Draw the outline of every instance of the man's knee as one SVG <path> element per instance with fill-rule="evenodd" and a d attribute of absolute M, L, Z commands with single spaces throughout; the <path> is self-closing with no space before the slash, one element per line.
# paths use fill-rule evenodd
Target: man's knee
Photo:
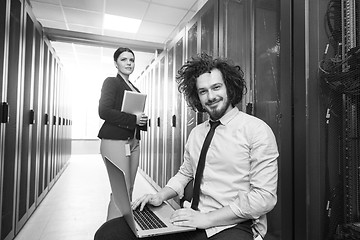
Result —
<path fill-rule="evenodd" d="M 107 239 L 105 235 L 104 234 L 104 230 L 103 232 L 102 227 L 100 227 L 96 232 L 94 236 L 94 240 L 105 240 Z"/>
<path fill-rule="evenodd" d="M 114 226 L 118 225 L 115 223 L 119 221 L 118 217 L 117 219 L 113 219 L 104 223 L 96 232 L 94 236 L 94 240 L 110 240 L 115 238 L 112 236 L 116 235 L 116 232 L 114 232 L 118 229 Z"/>
<path fill-rule="evenodd" d="M 116 218 L 109 221 L 103 224 L 96 232 L 94 236 L 94 240 L 118 240 L 125 239 L 127 240 L 132 239 L 136 239 L 136 237 L 128 226 L 126 222 L 123 217 L 119 217 L 121 218 Z"/>

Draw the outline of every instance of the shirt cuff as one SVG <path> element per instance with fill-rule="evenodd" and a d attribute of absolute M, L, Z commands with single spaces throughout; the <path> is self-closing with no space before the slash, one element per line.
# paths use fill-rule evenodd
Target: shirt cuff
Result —
<path fill-rule="evenodd" d="M 237 203 L 235 202 L 231 202 L 229 206 L 231 210 L 232 210 L 235 215 L 241 218 L 242 218 L 244 217 L 241 211 L 237 205 Z"/>
<path fill-rule="evenodd" d="M 179 182 L 174 179 L 170 179 L 166 185 L 166 187 L 168 187 L 172 189 L 177 193 L 179 198 L 181 199 L 184 195 L 184 186 L 182 186 Z"/>

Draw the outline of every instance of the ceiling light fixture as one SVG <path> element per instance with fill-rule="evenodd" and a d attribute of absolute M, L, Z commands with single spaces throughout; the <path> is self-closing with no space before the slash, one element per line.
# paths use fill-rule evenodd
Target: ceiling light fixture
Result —
<path fill-rule="evenodd" d="M 123 17 L 114 15 L 106 14 L 104 16 L 104 28 L 106 29 L 124 32 L 135 33 L 137 32 L 141 23 L 141 20 L 132 18 Z"/>

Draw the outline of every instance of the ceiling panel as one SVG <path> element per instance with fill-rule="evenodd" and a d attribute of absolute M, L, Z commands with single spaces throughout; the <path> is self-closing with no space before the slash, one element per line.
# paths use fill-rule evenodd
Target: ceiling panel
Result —
<path fill-rule="evenodd" d="M 80 9 L 88 10 L 98 12 L 103 12 L 104 6 L 104 0 L 88 1 L 90 0 L 75 0 L 77 1 L 71 0 L 61 0 L 62 5 L 65 7 Z"/>
<path fill-rule="evenodd" d="M 188 10 L 186 9 L 191 9 L 192 7 L 196 2 L 197 1 L 191 0 L 180 0 L 182 1 L 176 0 L 152 0 L 152 3 L 154 3 L 162 5 L 169 6 L 173 7 Z"/>
<path fill-rule="evenodd" d="M 143 21 L 140 27 L 139 31 L 141 34 L 148 35 L 152 35 L 159 36 L 167 38 L 174 30 L 174 27 L 175 26 L 166 24 Z"/>
<path fill-rule="evenodd" d="M 130 1 L 126 0 L 81 0 L 77 1 L 69 0 L 29 0 L 32 4 L 35 17 L 41 22 L 44 27 L 57 29 L 68 30 L 76 32 L 86 33 L 120 38 L 123 39 L 132 39 L 145 42 L 154 42 L 164 44 L 173 37 L 173 33 L 178 31 L 195 13 L 194 8 L 201 2 L 207 1 L 205 0 L 134 0 Z M 144 20 L 138 32 L 135 34 L 105 30 L 103 28 L 103 18 L 105 13 L 141 19 Z"/>
<path fill-rule="evenodd" d="M 105 13 L 115 15 L 131 18 L 139 19 L 143 19 L 143 17 L 147 10 L 149 6 L 149 3 L 144 1 L 132 0 L 130 5 L 128 0 L 107 0 L 106 2 Z"/>
<path fill-rule="evenodd" d="M 103 22 L 103 14 L 96 12 L 86 11 L 68 8 L 62 8 L 64 9 L 65 17 L 68 23 L 86 26 L 90 26 L 96 28 L 102 28 Z"/>
<path fill-rule="evenodd" d="M 139 38 L 143 40 L 143 41 L 159 43 L 164 43 L 166 40 L 168 38 L 160 35 L 156 35 L 152 34 L 150 35 L 139 33 L 137 35 L 137 39 L 139 39 Z"/>
<path fill-rule="evenodd" d="M 63 34 L 62 37 L 77 35 L 81 37 L 83 33 L 90 37 L 107 40 L 116 43 L 118 39 L 121 47 L 125 42 L 138 42 L 145 45 L 144 52 L 135 52 L 136 58 L 136 67 L 134 72 L 131 77 L 135 78 L 142 72 L 155 56 L 155 52 L 175 36 L 178 31 L 188 22 L 195 13 L 207 0 L 95 0 L 28 0 L 31 4 L 33 8 L 33 12 L 36 18 L 47 29 L 62 30 L 64 31 L 46 31 L 45 34 Z M 52 41 L 52 44 L 61 61 L 66 65 L 76 69 L 77 66 L 88 66 L 86 71 L 90 71 L 89 66 L 95 66 L 101 62 L 101 68 L 105 68 L 116 74 L 113 64 L 112 56 L 115 49 L 100 47 L 101 41 L 92 41 L 98 46 L 84 46 L 78 44 Z M 143 20 L 137 33 L 127 33 L 103 29 L 103 18 L 105 13 L 127 17 L 135 18 Z M 63 38 L 57 38 L 61 41 L 67 41 Z M 115 41 L 110 37 L 117 37 Z"/>
<path fill-rule="evenodd" d="M 140 40 L 146 42 L 158 43 L 162 43 L 165 42 L 168 37 L 167 36 L 163 36 L 159 34 L 153 34 L 159 30 L 154 29 L 154 30 L 150 35 L 148 34 L 144 34 L 139 31 L 139 33 L 130 33 L 120 32 L 112 30 L 103 30 L 103 34 L 107 36 L 108 36 L 116 37 L 121 39 Z"/>
<path fill-rule="evenodd" d="M 151 4 L 147 12 L 144 17 L 144 20 L 149 21 L 151 21 L 159 23 L 165 23 L 170 24 L 176 26 L 179 24 L 186 14 L 187 12 L 186 10 L 175 8 L 171 8 L 171 7 L 154 4 Z"/>
<path fill-rule="evenodd" d="M 34 2 L 32 4 L 33 8 L 33 12 L 36 18 L 41 21 L 42 20 L 48 20 L 65 22 L 65 19 L 63 15 L 62 10 L 60 5 L 56 5 L 44 3 Z"/>

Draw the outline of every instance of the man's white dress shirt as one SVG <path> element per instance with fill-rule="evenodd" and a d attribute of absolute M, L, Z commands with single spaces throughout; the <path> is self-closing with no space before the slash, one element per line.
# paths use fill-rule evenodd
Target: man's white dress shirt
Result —
<path fill-rule="evenodd" d="M 266 233 L 267 229 L 266 213 L 273 209 L 277 201 L 277 195 L 276 195 L 278 175 L 278 168 L 277 163 L 278 151 L 275 137 L 271 129 L 264 121 L 240 111 L 236 107 L 220 119 L 221 123 L 216 129 L 215 133 L 207 153 L 200 194 L 199 210 L 204 213 L 216 210 L 225 206 L 230 206 L 231 210 L 240 218 L 249 219 L 253 219 L 254 226 L 263 237 Z M 204 140 L 210 128 L 209 120 L 196 126 L 191 132 L 185 147 L 184 160 L 177 174 L 169 180 L 167 186 L 171 188 L 177 192 L 180 198 L 183 196 L 185 186 L 195 175 L 201 149 Z M 227 225 L 205 229 L 208 237 L 235 225 Z"/>

